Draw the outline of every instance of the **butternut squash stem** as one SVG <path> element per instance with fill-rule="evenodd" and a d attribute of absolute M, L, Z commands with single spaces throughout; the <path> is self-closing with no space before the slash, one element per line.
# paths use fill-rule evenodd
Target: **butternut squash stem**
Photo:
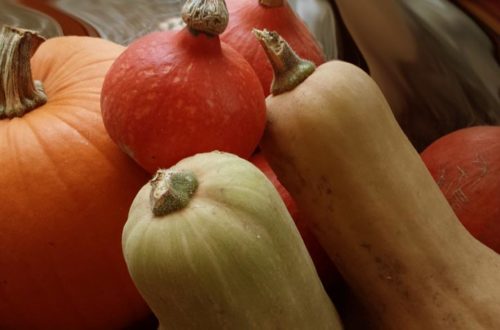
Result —
<path fill-rule="evenodd" d="M 189 172 L 176 172 L 171 170 L 160 169 L 156 173 L 150 183 L 152 187 L 150 195 L 150 200 L 153 214 L 156 216 L 161 217 L 182 209 L 188 205 L 193 195 L 196 191 L 198 186 L 198 181 L 195 175 Z"/>
<path fill-rule="evenodd" d="M 45 39 L 39 35 L 34 31 L 8 26 L 3 26 L 0 35 L 0 118 L 8 118 L 21 117 L 26 113 L 46 103 L 47 97 L 40 81 L 33 81 L 30 62 L 31 57 L 38 47 Z"/>
<path fill-rule="evenodd" d="M 277 32 L 264 30 L 253 29 L 253 33 L 259 41 L 272 65 L 274 73 L 274 78 L 271 87 L 271 91 L 272 95 L 278 95 L 291 90 L 297 86 L 311 74 L 313 73 L 316 67 L 313 62 L 300 58 L 289 45 Z"/>
<path fill-rule="evenodd" d="M 181 10 L 181 15 L 182 19 L 186 24 L 188 29 L 194 34 L 204 33 L 210 36 L 215 36 L 221 34 L 226 29 L 229 20 L 229 16 L 225 1 L 223 0 L 187 0 L 184 4 Z"/>
<path fill-rule="evenodd" d="M 259 4 L 266 7 L 279 7 L 284 6 L 285 2 L 285 0 L 259 0 Z"/>

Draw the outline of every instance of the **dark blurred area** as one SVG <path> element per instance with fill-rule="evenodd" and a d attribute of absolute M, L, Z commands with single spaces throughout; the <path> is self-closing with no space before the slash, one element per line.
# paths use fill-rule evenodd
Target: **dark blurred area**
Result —
<path fill-rule="evenodd" d="M 499 13 L 499 3 L 491 1 L 405 0 L 354 1 L 346 0 L 331 1 L 338 21 L 339 58 L 353 63 L 367 70 L 381 88 L 402 128 L 415 147 L 420 151 L 441 136 L 464 127 L 479 125 L 498 125 L 500 120 Z"/>

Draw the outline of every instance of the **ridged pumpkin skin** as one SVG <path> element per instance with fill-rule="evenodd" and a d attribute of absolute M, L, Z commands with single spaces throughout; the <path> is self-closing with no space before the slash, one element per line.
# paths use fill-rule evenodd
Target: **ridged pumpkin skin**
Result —
<path fill-rule="evenodd" d="M 158 318 L 162 329 L 341 329 L 335 309 L 324 290 L 301 238 L 278 193 L 265 175 L 249 162 L 228 153 L 212 152 L 197 155 L 183 160 L 171 168 L 169 172 L 181 171 L 195 173 L 199 186 L 186 207 L 167 215 L 154 217 L 150 204 L 151 185 L 147 184 L 138 193 L 131 207 L 128 220 L 123 231 L 123 249 L 130 273 L 138 288 Z"/>
<path fill-rule="evenodd" d="M 325 57 L 319 45 L 305 24 L 295 13 L 286 0 L 282 6 L 276 7 L 267 7 L 260 5 L 258 0 L 228 0 L 226 2 L 229 13 L 229 24 L 225 32 L 221 35 L 221 39 L 242 54 L 255 70 L 261 82 L 265 95 L 269 95 L 271 83 L 273 79 L 273 71 L 271 66 L 258 42 L 252 34 L 253 29 L 264 29 L 276 31 L 292 46 L 298 55 L 312 61 L 317 65 L 319 65 L 325 62 Z"/>
<path fill-rule="evenodd" d="M 471 236 L 460 223 L 416 151 L 403 133 L 378 87 L 366 73 L 353 65 L 339 61 L 331 61 L 320 66 L 308 77 L 291 91 L 267 99 L 268 123 L 261 147 L 278 178 L 294 198 L 300 210 L 312 224 L 315 233 L 358 298 L 366 305 L 381 329 L 500 329 L 500 257 Z"/>
<path fill-rule="evenodd" d="M 424 162 L 449 202 L 458 218 L 471 233 L 474 237 L 500 254 L 500 126 L 477 126 L 458 130 L 441 137 L 424 150 L 421 155 Z"/>
<path fill-rule="evenodd" d="M 124 328 L 146 315 L 148 309 L 129 277 L 121 252 L 120 237 L 129 206 L 137 190 L 149 179 L 137 165 L 120 151 L 107 135 L 102 122 L 99 103 L 100 91 L 104 75 L 114 59 L 124 48 L 105 40 L 83 37 L 61 37 L 47 40 L 38 48 L 31 61 L 34 78 L 42 81 L 48 96 L 46 104 L 18 118 L 0 120 L 0 262 L 0 329 L 111 329 Z"/>

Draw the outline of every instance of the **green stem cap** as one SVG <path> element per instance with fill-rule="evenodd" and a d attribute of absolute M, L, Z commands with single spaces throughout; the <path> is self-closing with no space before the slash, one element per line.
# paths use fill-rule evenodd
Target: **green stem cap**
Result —
<path fill-rule="evenodd" d="M 277 95 L 293 89 L 297 86 L 315 71 L 316 66 L 313 62 L 300 58 L 293 50 L 290 46 L 277 32 L 264 30 L 253 29 L 253 33 L 259 41 L 265 52 L 273 68 L 274 74 L 274 78 L 271 87 L 271 94 Z"/>
<path fill-rule="evenodd" d="M 178 172 L 170 170 L 160 169 L 156 173 L 150 183 L 152 187 L 150 195 L 150 199 L 152 207 L 152 211 L 155 216 L 161 217 L 182 209 L 188 205 L 198 186 L 198 181 L 195 175 L 189 172 Z"/>

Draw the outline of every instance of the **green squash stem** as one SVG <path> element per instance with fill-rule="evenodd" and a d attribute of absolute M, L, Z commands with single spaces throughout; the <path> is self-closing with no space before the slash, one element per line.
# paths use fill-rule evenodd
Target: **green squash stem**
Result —
<path fill-rule="evenodd" d="M 7 118 L 21 117 L 26 113 L 46 103 L 47 97 L 40 81 L 33 81 L 32 77 L 30 61 L 31 57 L 38 47 L 45 39 L 33 31 L 28 30 L 15 27 L 4 26 L 0 32 L 0 119 Z"/>
<path fill-rule="evenodd" d="M 184 4 L 181 10 L 181 17 L 191 32 L 196 35 L 200 33 L 204 33 L 211 36 L 215 36 L 221 34 L 226 29 L 229 20 L 229 16 L 225 1 L 223 0 L 187 0 Z"/>
<path fill-rule="evenodd" d="M 293 89 L 297 86 L 311 74 L 313 73 L 316 67 L 314 63 L 308 60 L 303 59 L 298 56 L 289 45 L 277 32 L 264 30 L 253 29 L 253 33 L 259 41 L 272 65 L 274 72 L 274 77 L 271 86 L 271 91 L 272 95 L 277 95 Z"/>
<path fill-rule="evenodd" d="M 176 172 L 171 170 L 159 169 L 156 173 L 150 183 L 152 187 L 150 195 L 150 200 L 153 214 L 158 217 L 164 216 L 182 209 L 188 205 L 198 186 L 198 181 L 196 177 L 193 173 L 185 172 Z"/>

